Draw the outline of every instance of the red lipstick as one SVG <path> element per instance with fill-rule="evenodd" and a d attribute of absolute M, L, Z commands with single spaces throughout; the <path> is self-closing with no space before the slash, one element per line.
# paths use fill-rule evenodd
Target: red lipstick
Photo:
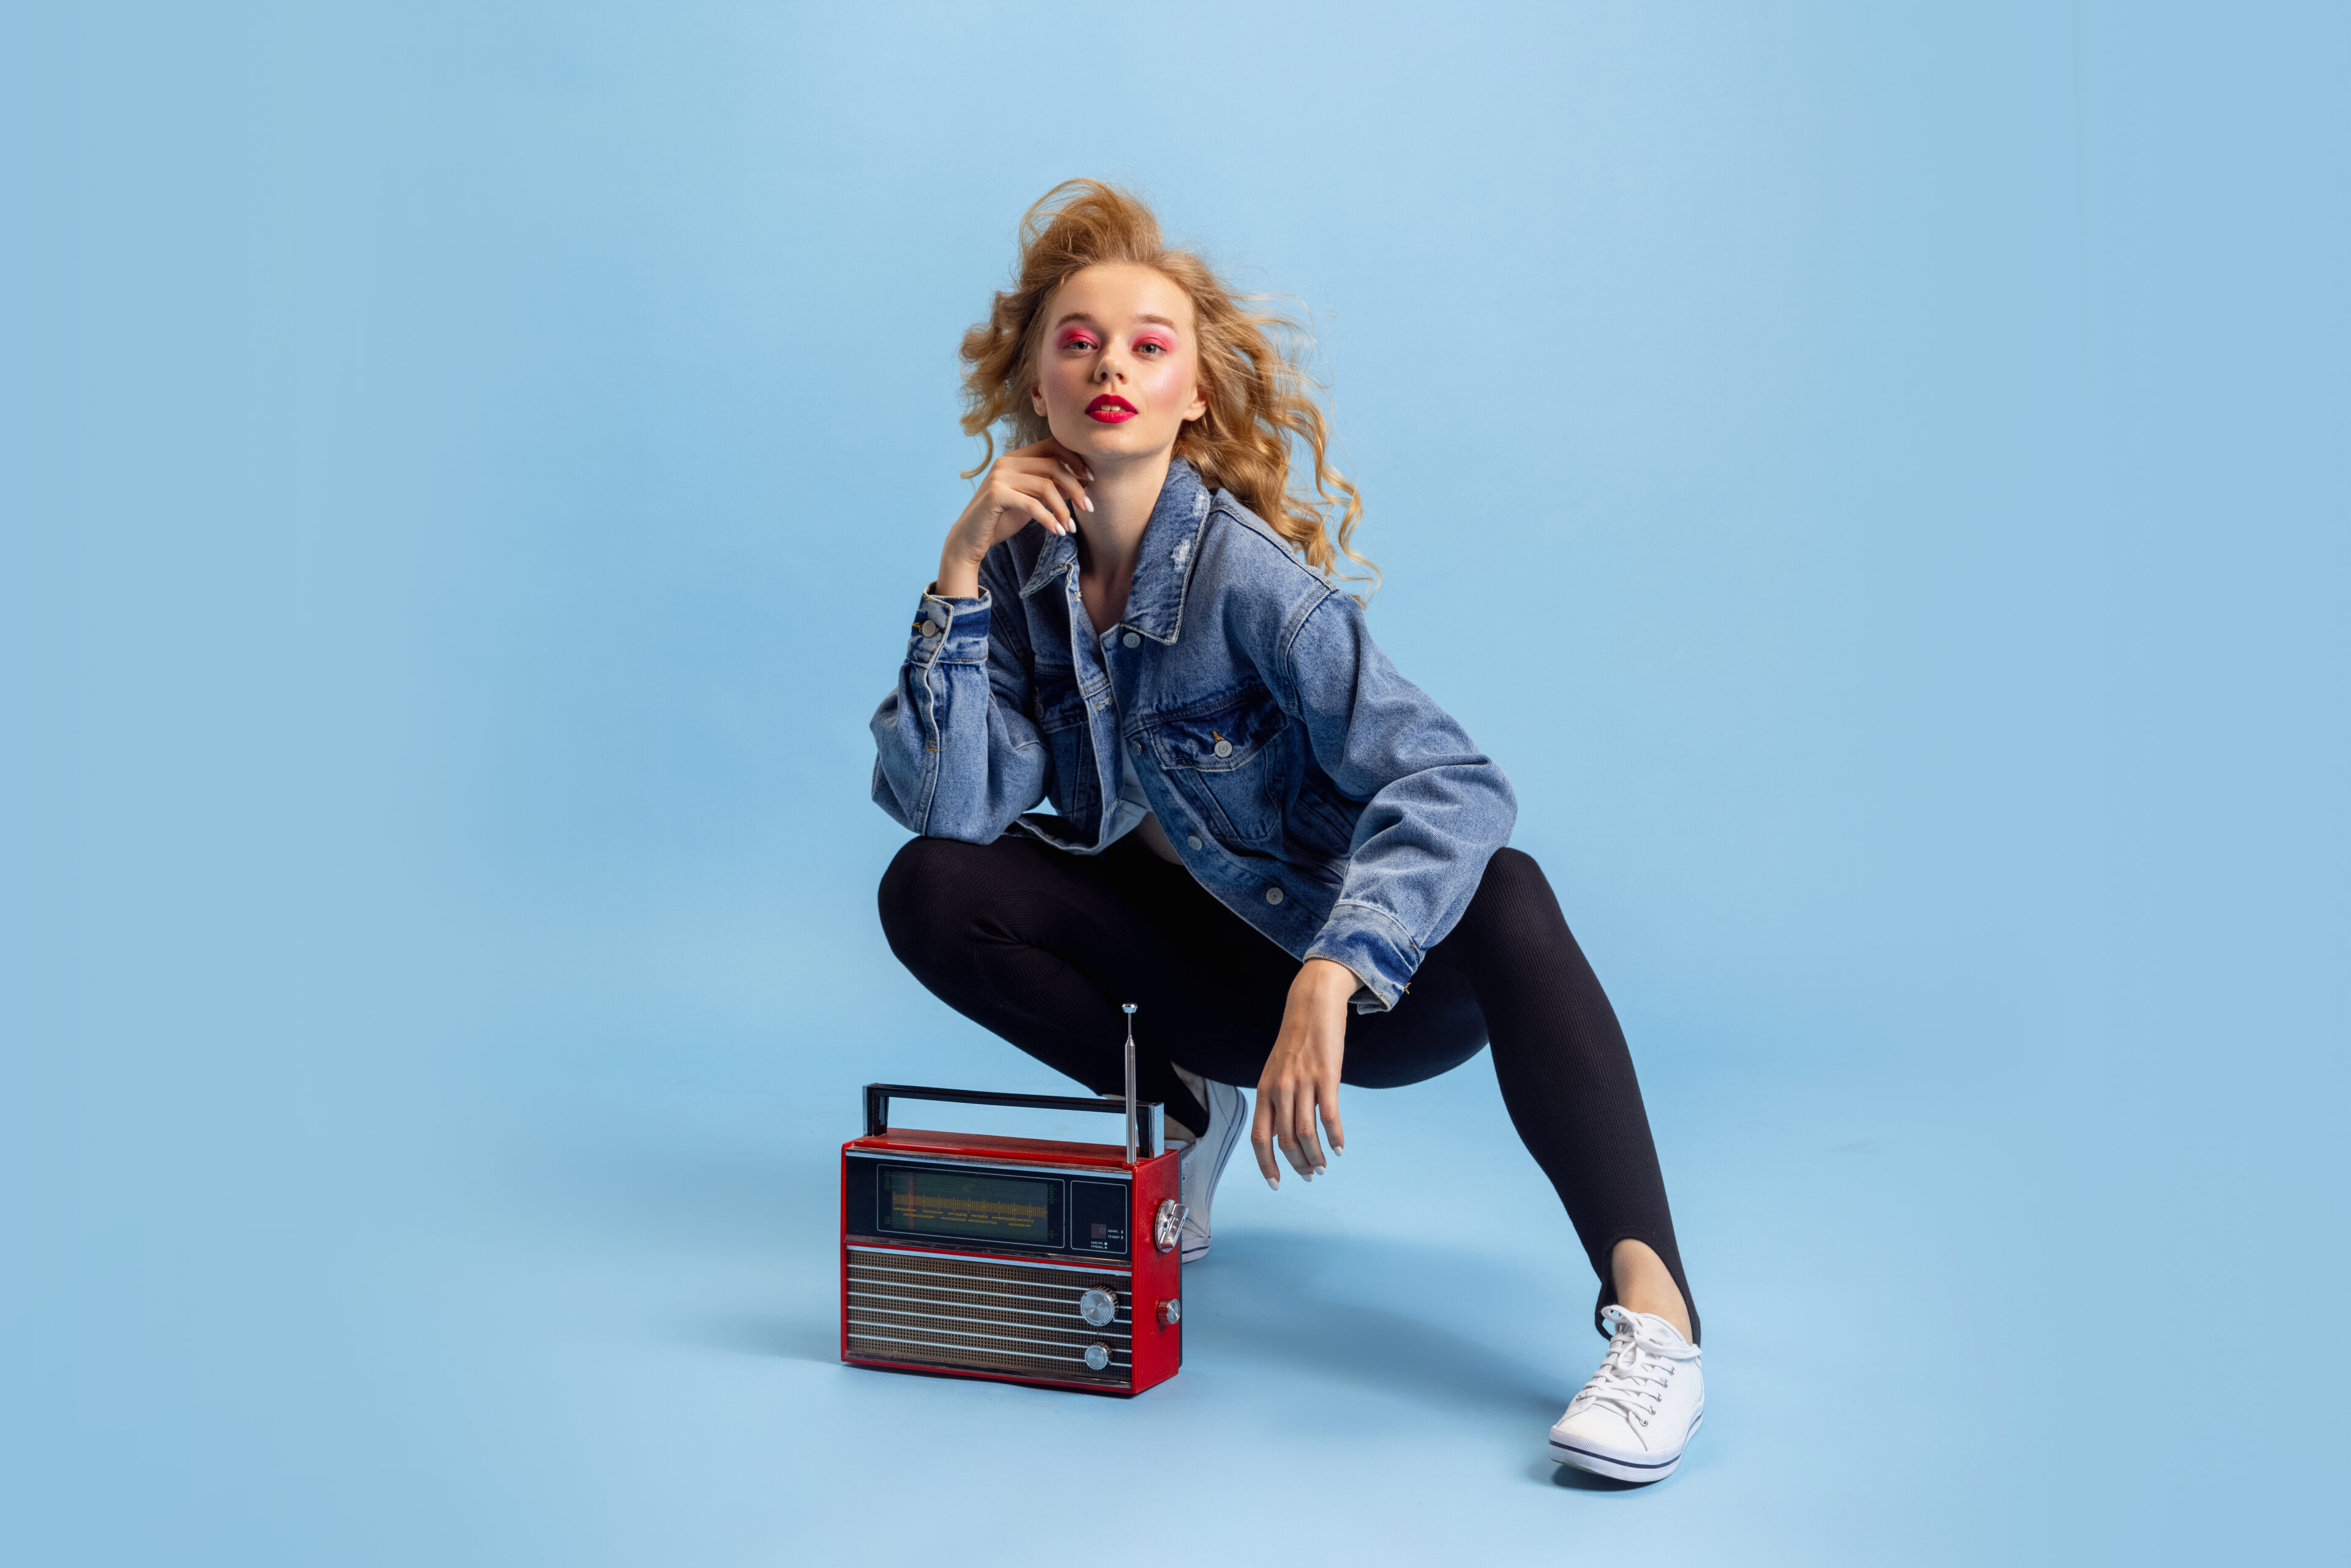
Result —
<path fill-rule="evenodd" d="M 1117 396 L 1105 394 L 1092 401 L 1084 411 L 1089 417 L 1100 423 L 1123 423 L 1136 416 L 1138 411 L 1124 399 Z"/>

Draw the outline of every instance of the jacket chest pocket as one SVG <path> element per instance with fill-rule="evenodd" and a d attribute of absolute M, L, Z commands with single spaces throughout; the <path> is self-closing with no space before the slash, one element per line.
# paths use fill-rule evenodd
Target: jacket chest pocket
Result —
<path fill-rule="evenodd" d="M 1176 788 L 1210 826 L 1238 843 L 1273 846 L 1280 844 L 1285 804 L 1294 784 L 1286 716 L 1263 687 L 1251 687 L 1183 711 L 1157 716 L 1149 731 L 1155 756 Z"/>

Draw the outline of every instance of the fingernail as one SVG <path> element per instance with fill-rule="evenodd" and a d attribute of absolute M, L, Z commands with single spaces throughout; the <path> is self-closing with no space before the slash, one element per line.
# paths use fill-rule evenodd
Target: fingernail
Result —
<path fill-rule="evenodd" d="M 1333 1144 L 1332 1148 L 1333 1155 L 1343 1155 L 1344 1151 L 1343 1145 Z"/>
<path fill-rule="evenodd" d="M 1081 494 L 1081 502 L 1083 508 L 1091 512 L 1095 509 L 1090 498 Z"/>
<path fill-rule="evenodd" d="M 1268 1176 L 1266 1181 L 1270 1189 L 1278 1192 L 1280 1184 L 1278 1177 Z"/>

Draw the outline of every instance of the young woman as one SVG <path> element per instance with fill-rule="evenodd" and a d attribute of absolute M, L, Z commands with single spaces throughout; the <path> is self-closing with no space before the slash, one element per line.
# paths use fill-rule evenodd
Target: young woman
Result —
<path fill-rule="evenodd" d="M 875 716 L 874 800 L 915 834 L 884 874 L 879 904 L 892 949 L 946 1004 L 1098 1093 L 1123 1088 L 1119 1002 L 1137 1002 L 1138 1082 L 1181 1146 L 1186 1263 L 1208 1250 L 1213 1191 L 1245 1123 L 1263 1176 L 1279 1188 L 1276 1150 L 1307 1181 L 1344 1148 L 1339 1085 L 1398 1086 L 1447 1071 L 1488 1045 L 1513 1124 L 1560 1196 L 1601 1283 L 1596 1318 L 1610 1352 L 1550 1435 L 1557 1461 L 1630 1481 L 1670 1474 L 1703 1413 L 1698 1334 L 1643 1103 L 1617 1020 L 1535 862 L 1505 845 L 1516 811 L 1510 784 L 1449 716 L 1399 674 L 1371 641 L 1361 605 L 1330 580 L 1361 509 L 1354 489 L 1327 465 L 1325 421 L 1269 329 L 1196 255 L 1165 247 L 1152 213 L 1127 193 L 1077 180 L 1055 189 L 1027 214 L 1015 283 L 964 340 L 967 434 L 1011 438 L 948 533 L 893 691 Z M 1311 465 L 1311 492 L 1291 485 L 1292 444 Z"/>

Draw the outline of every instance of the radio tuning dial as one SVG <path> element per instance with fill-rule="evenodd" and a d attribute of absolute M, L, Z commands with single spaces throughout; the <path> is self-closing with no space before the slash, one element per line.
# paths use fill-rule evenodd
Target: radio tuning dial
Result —
<path fill-rule="evenodd" d="M 1083 1320 L 1092 1326 L 1102 1327 L 1113 1322 L 1116 1310 L 1115 1297 L 1112 1292 L 1100 1288 L 1089 1288 L 1079 1297 L 1079 1312 Z"/>
<path fill-rule="evenodd" d="M 1156 1209 L 1153 1228 L 1153 1239 L 1157 1250 L 1162 1253 L 1174 1250 L 1180 1239 L 1182 1223 L 1188 1211 L 1186 1207 L 1173 1199 L 1163 1200 Z"/>
<path fill-rule="evenodd" d="M 1163 1325 L 1173 1327 L 1180 1322 L 1182 1312 L 1180 1299 L 1171 1298 L 1161 1301 L 1159 1308 L 1159 1314 Z"/>
<path fill-rule="evenodd" d="M 1107 1367 L 1111 1354 L 1103 1344 L 1097 1343 L 1087 1346 L 1083 1354 L 1084 1364 L 1090 1370 L 1100 1371 Z"/>

